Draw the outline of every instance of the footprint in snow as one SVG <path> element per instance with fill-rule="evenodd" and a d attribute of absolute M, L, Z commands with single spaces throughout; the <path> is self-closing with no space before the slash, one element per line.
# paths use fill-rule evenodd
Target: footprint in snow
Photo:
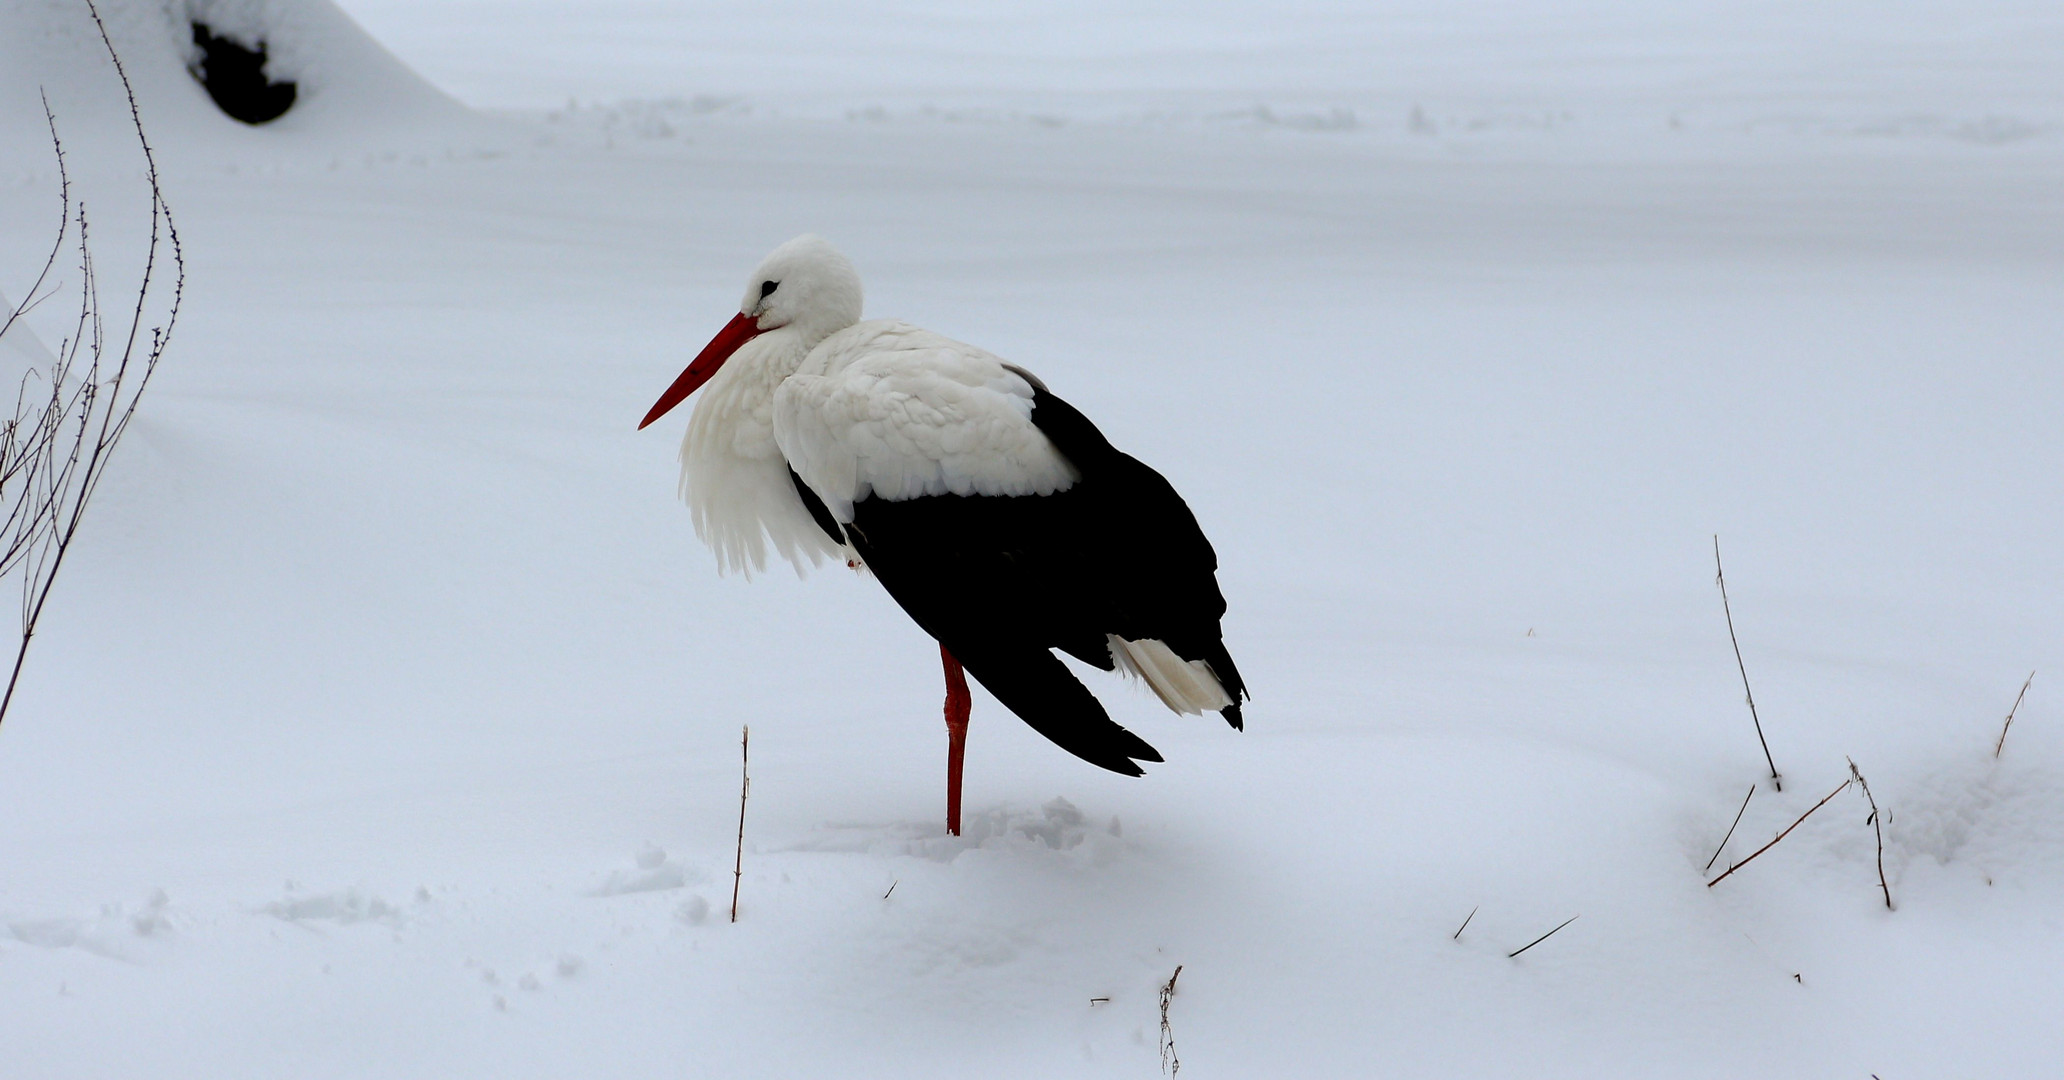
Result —
<path fill-rule="evenodd" d="M 0 921 L 0 938 L 10 938 L 23 944 L 49 949 L 74 948 L 112 959 L 131 960 L 124 944 L 140 939 L 165 938 L 172 933 L 172 923 L 168 915 L 169 898 L 161 888 L 140 905 L 107 904 L 94 916 Z"/>
<path fill-rule="evenodd" d="M 287 895 L 280 900 L 263 905 L 257 910 L 283 920 L 304 926 L 313 922 L 326 922 L 341 926 L 369 922 L 398 929 L 405 920 L 402 908 L 376 896 L 353 888 L 309 895 L 298 895 L 299 888 L 289 881 L 286 889 Z"/>
<path fill-rule="evenodd" d="M 636 855 L 634 868 L 613 870 L 604 882 L 589 894 L 601 897 L 676 889 L 707 880 L 707 876 L 693 868 L 669 859 L 664 849 L 648 843 Z"/>
<path fill-rule="evenodd" d="M 776 850 L 826 852 L 864 852 L 873 854 L 914 856 L 947 863 L 969 850 L 1017 850 L 1065 853 L 1101 860 L 1123 846 L 1121 823 L 1114 817 L 1105 822 L 1095 822 L 1067 799 L 1056 797 L 1035 810 L 1000 808 L 967 814 L 961 837 L 946 835 L 940 826 L 908 824 L 880 825 L 826 825 L 811 839 Z"/>

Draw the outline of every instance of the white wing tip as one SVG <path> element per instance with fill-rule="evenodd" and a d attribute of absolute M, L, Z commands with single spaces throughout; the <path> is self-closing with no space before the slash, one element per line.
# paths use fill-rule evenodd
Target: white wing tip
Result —
<path fill-rule="evenodd" d="M 1234 704 L 1208 665 L 1202 661 L 1185 661 L 1159 639 L 1128 640 L 1116 635 L 1106 635 L 1111 655 L 1119 670 L 1143 680 L 1170 709 L 1178 713 L 1193 714 L 1222 710 Z"/>

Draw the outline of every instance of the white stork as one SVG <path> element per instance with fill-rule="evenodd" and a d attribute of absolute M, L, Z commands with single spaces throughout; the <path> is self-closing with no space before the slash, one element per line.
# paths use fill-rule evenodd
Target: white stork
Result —
<path fill-rule="evenodd" d="M 699 536 L 714 549 L 721 571 L 764 569 L 770 547 L 802 571 L 827 556 L 865 565 L 920 627 L 940 642 L 947 685 L 948 829 L 959 835 L 962 764 L 970 699 L 962 667 L 1038 732 L 1076 756 L 1117 773 L 1141 775 L 1140 761 L 1163 761 L 1151 746 L 1118 724 L 1052 652 L 1056 648 L 1100 669 L 1135 674 L 1177 713 L 1219 712 L 1239 730 L 1244 684 L 1222 641 L 1216 555 L 1184 501 L 1159 473 L 1111 446 L 1094 425 L 1029 372 L 982 350 L 899 321 L 861 321 L 863 288 L 851 263 L 822 238 L 806 235 L 782 244 L 753 272 L 738 313 L 651 407 L 641 430 L 704 386 L 682 442 L 682 490 Z"/>

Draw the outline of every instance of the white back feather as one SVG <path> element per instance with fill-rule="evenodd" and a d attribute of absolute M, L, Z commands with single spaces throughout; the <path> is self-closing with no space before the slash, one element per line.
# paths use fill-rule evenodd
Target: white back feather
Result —
<path fill-rule="evenodd" d="M 1027 378 L 981 349 L 897 321 L 877 320 L 858 324 L 827 337 L 774 392 L 774 437 L 788 462 L 841 522 L 851 522 L 854 503 L 872 496 L 896 502 L 928 495 L 1041 495 L 1071 488 L 1080 475 L 1031 421 L 1033 389 Z"/>

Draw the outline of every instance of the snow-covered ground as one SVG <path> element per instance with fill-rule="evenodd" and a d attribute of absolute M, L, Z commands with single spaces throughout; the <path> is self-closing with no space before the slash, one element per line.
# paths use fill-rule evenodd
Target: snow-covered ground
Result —
<path fill-rule="evenodd" d="M 1168 1016 L 1185 1076 L 2038 1076 L 2063 1059 L 2064 609 L 2064 20 L 2047 5 L 1584 5 L 1035 6 L 570 4 L 354 2 L 346 10 L 470 114 L 371 60 L 268 130 L 235 128 L 165 60 L 139 78 L 190 260 L 186 315 L 51 605 L 0 740 L 0 1073 L 10 1077 L 1157 1076 L 1158 988 L 1183 964 Z M 1112 712 L 1169 758 L 1139 781 L 1102 773 L 1053 748 L 978 692 L 969 756 L 970 835 L 944 836 L 937 653 L 872 581 L 839 570 L 720 579 L 674 494 L 679 416 L 641 434 L 632 425 L 734 306 L 743 276 L 769 247 L 803 230 L 832 236 L 867 276 L 870 314 L 903 316 L 1027 365 L 1183 490 L 1221 553 L 1230 644 L 1255 690 L 1246 732 L 1167 713 L 1144 691 L 1093 675 Z M 0 77 L 0 291 L 16 296 L 47 248 L 55 197 L 36 101 Z M 63 107 L 111 266 L 127 251 L 115 113 Z M 1853 757 L 1885 812 L 1886 911 L 1863 797 L 1846 791 L 1761 859 L 1706 887 L 1846 778 Z M 1713 581 L 1713 535 L 1783 792 L 1767 783 Z M 727 924 L 741 723 L 753 748 L 740 919 Z M 2029 670 L 2040 669 L 1997 760 L 1999 725 Z M 1751 783 L 1760 785 L 1724 855 L 1704 871 Z M 77 63 L 76 95 L 112 75 Z"/>

